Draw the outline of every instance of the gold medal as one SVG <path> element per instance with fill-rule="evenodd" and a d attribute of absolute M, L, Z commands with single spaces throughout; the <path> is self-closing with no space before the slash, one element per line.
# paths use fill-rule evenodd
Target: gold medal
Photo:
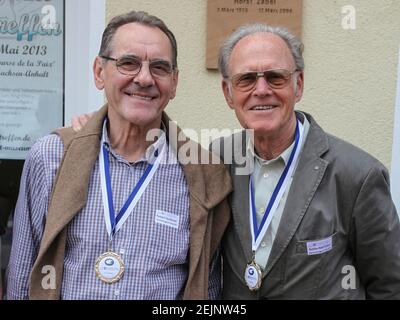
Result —
<path fill-rule="evenodd" d="M 244 277 L 246 283 L 248 287 L 251 291 L 256 291 L 261 288 L 262 278 L 262 274 L 260 266 L 253 260 L 251 263 L 247 264 Z"/>
<path fill-rule="evenodd" d="M 122 277 L 124 273 L 124 263 L 121 257 L 117 254 L 113 252 L 109 251 L 99 256 L 95 264 L 95 271 L 98 278 L 104 282 L 110 284 L 118 282 Z"/>

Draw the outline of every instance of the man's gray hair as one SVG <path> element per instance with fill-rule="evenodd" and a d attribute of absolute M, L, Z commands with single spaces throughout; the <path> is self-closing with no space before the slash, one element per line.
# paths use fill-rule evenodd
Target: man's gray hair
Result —
<path fill-rule="evenodd" d="M 177 66 L 177 43 L 174 35 L 172 32 L 161 19 L 155 16 L 151 15 L 146 12 L 140 11 L 130 11 L 130 12 L 116 16 L 109 22 L 103 33 L 102 38 L 101 46 L 99 52 L 99 56 L 107 56 L 111 54 L 112 48 L 112 41 L 115 34 L 118 28 L 126 24 L 131 23 L 136 23 L 147 26 L 159 28 L 168 38 L 171 44 L 172 50 L 172 63 L 174 68 L 178 67 Z"/>
<path fill-rule="evenodd" d="M 254 24 L 249 24 L 241 27 L 236 30 L 225 40 L 220 48 L 218 62 L 219 70 L 224 78 L 228 78 L 228 66 L 231 53 L 238 42 L 245 37 L 257 33 L 270 33 L 278 36 L 285 41 L 291 52 L 295 62 L 297 70 L 302 71 L 304 70 L 304 66 L 303 51 L 304 47 L 301 41 L 296 38 L 297 37 L 285 28 L 281 27 L 277 27 L 259 23 Z"/>

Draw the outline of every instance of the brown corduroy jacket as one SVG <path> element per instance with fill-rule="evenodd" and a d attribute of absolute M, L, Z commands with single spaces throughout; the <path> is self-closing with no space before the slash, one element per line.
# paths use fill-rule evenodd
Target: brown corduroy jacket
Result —
<path fill-rule="evenodd" d="M 62 282 L 67 230 L 70 222 L 80 211 L 86 203 L 90 176 L 99 153 L 103 121 L 107 114 L 108 106 L 101 108 L 80 132 L 76 133 L 70 128 L 61 129 L 57 131 L 64 143 L 64 155 L 57 174 L 47 216 L 46 224 L 38 255 L 33 267 L 30 278 L 29 299 L 60 299 L 60 291 Z M 184 292 L 184 299 L 208 299 L 208 288 L 209 266 L 214 253 L 219 245 L 230 218 L 230 210 L 227 197 L 232 190 L 231 179 L 223 164 L 181 164 L 187 181 L 190 198 L 190 238 L 188 279 Z M 56 289 L 44 289 L 41 284 L 44 276 L 42 273 L 43 267 L 49 265 L 54 266 L 56 271 Z M 185 150 L 193 148 L 186 148 L 188 143 L 198 150 L 200 155 L 201 146 L 188 139 L 181 141 L 169 141 L 170 147 L 178 153 L 181 147 L 185 144 Z M 167 140 L 169 136 L 169 124 L 174 125 L 164 113 L 163 120 L 167 128 Z M 179 135 L 181 131 L 176 125 L 172 130 Z"/>

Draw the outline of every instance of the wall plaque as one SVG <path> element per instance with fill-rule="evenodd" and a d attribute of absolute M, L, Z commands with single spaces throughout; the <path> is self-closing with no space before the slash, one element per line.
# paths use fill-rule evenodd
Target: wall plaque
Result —
<path fill-rule="evenodd" d="M 244 24 L 259 22 L 275 25 L 283 26 L 287 28 L 299 37 L 301 36 L 301 31 L 303 0 L 208 0 L 207 7 L 207 42 L 206 65 L 208 69 L 217 69 L 217 64 L 218 50 L 220 45 L 225 38 L 238 27 Z"/>

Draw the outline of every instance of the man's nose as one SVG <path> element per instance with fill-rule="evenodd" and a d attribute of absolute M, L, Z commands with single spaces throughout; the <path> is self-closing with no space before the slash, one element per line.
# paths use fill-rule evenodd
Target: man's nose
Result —
<path fill-rule="evenodd" d="M 154 79 L 150 71 L 149 61 L 143 61 L 139 72 L 134 78 L 134 82 L 140 86 L 143 87 L 148 87 L 154 85 Z"/>
<path fill-rule="evenodd" d="M 271 95 L 273 92 L 272 88 L 271 88 L 266 79 L 265 76 L 258 76 L 256 80 L 256 81 L 253 93 L 258 96 L 264 96 Z"/>

